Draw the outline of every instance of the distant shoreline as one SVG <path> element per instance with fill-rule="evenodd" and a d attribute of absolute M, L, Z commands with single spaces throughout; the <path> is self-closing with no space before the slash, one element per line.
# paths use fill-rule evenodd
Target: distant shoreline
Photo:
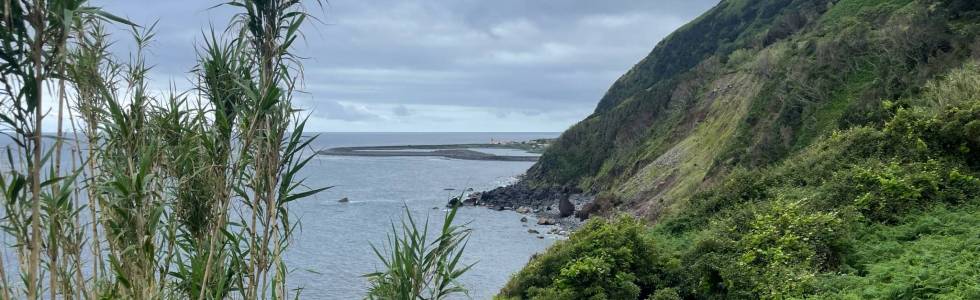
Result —
<path fill-rule="evenodd" d="M 454 144 L 432 145 L 407 145 L 385 146 L 340 147 L 317 151 L 318 155 L 339 156 L 384 157 L 442 157 L 465 160 L 500 161 L 526 161 L 533 162 L 538 160 L 539 156 L 520 156 L 498 155 L 471 150 L 471 148 L 482 148 L 522 150 L 531 153 L 540 153 L 540 149 L 535 144 L 519 143 L 510 143 L 506 144 Z M 416 151 L 418 150 L 433 150 L 431 151 Z"/>

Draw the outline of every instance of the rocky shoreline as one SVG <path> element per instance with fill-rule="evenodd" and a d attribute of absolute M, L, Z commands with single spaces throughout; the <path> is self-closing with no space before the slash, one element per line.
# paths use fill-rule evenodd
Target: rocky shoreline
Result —
<path fill-rule="evenodd" d="M 566 235 L 580 226 L 590 216 L 590 207 L 594 197 L 576 189 L 557 187 L 532 187 L 522 182 L 517 183 L 487 191 L 473 193 L 463 200 L 454 199 L 449 205 L 480 206 L 500 211 L 505 210 L 511 210 L 526 216 L 521 218 L 520 222 L 529 222 L 527 215 L 533 217 L 538 225 L 556 226 L 546 233 L 561 235 Z"/>

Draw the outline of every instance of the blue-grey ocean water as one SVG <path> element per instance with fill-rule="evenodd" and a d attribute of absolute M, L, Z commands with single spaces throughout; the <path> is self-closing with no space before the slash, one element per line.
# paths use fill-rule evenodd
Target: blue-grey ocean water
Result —
<path fill-rule="evenodd" d="M 369 283 L 362 275 L 379 270 L 381 264 L 371 249 L 371 243 L 381 246 L 385 243 L 392 222 L 400 222 L 406 207 L 419 219 L 431 217 L 433 226 L 438 226 L 445 212 L 444 207 L 450 197 L 459 195 L 467 189 L 486 190 L 512 182 L 531 166 L 531 162 L 479 161 L 457 160 L 437 157 L 356 157 L 318 156 L 301 172 L 309 188 L 335 186 L 325 192 L 293 203 L 292 211 L 302 224 L 285 256 L 292 273 L 288 277 L 289 285 L 301 290 L 300 299 L 364 299 Z M 532 254 L 543 250 L 554 242 L 557 237 L 546 235 L 542 240 L 526 231 L 535 227 L 533 218 L 529 223 L 520 223 L 521 215 L 511 211 L 496 211 L 480 207 L 463 207 L 459 212 L 457 220 L 473 229 L 463 262 L 476 264 L 461 280 L 472 299 L 489 299 L 504 285 L 510 276 L 524 266 Z M 486 143 L 492 139 L 517 141 L 556 137 L 558 133 L 323 133 L 313 144 L 315 149 L 350 146 Z M 20 282 L 14 277 L 17 262 L 11 247 L 4 246 L 0 252 L 8 270 L 8 282 Z M 481 149 L 487 152 L 503 155 L 529 155 L 521 151 L 505 149 Z M 8 235 L 0 233 L 0 241 L 9 246 L 14 242 Z M 65 165 L 70 165 L 70 152 L 64 150 Z M 0 145 L 8 145 L 10 140 L 0 135 Z M 88 213 L 83 213 L 81 222 L 88 224 Z M 348 198 L 350 203 L 337 203 L 340 198 Z M 11 167 L 0 162 L 0 171 Z M 536 228 L 545 233 L 547 228 Z"/>
<path fill-rule="evenodd" d="M 303 289 L 301 299 L 362 299 L 369 284 L 360 276 L 381 267 L 369 244 L 384 245 L 392 221 L 399 222 L 406 207 L 419 218 L 430 217 L 435 225 L 441 220 L 447 200 L 469 188 L 479 191 L 503 185 L 513 181 L 533 164 L 528 162 L 473 161 L 418 157 L 344 157 L 320 156 L 304 170 L 309 186 L 336 186 L 331 189 L 295 204 L 293 210 L 301 219 L 301 231 L 286 254 L 287 263 L 294 271 L 289 278 L 291 286 Z M 542 239 L 527 233 L 528 227 L 537 225 L 521 223 L 519 214 L 511 211 L 495 211 L 484 208 L 467 207 L 460 210 L 458 219 L 474 230 L 463 260 L 478 263 L 461 279 L 473 299 L 489 299 L 504 285 L 510 276 L 524 266 L 532 254 L 543 250 L 556 240 L 552 235 Z M 384 145 L 478 143 L 489 142 L 491 138 L 499 140 L 522 140 L 557 137 L 557 133 L 323 133 L 314 144 L 318 148 Z M 350 203 L 338 203 L 339 198 L 349 198 Z"/>

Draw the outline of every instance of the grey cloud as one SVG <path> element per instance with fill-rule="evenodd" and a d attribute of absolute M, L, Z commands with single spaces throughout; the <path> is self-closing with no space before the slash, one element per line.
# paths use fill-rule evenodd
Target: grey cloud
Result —
<path fill-rule="evenodd" d="M 379 115 L 372 112 L 363 107 L 354 105 L 345 105 L 335 101 L 326 100 L 317 102 L 313 115 L 316 116 L 322 117 L 329 120 L 335 120 L 359 122 L 379 120 L 383 119 Z"/>
<path fill-rule="evenodd" d="M 413 113 L 406 106 L 402 105 L 399 105 L 392 109 L 393 114 L 397 116 L 402 117 L 410 116 Z"/>
<path fill-rule="evenodd" d="M 307 27 L 305 43 L 297 43 L 299 55 L 307 57 L 305 90 L 318 99 L 343 99 L 346 106 L 330 101 L 314 101 L 304 104 L 317 109 L 344 107 L 353 108 L 352 104 L 376 105 L 443 105 L 518 112 L 533 111 L 565 116 L 568 112 L 589 112 L 612 82 L 648 53 L 656 43 L 670 32 L 716 4 L 719 0 L 604 0 L 503 0 L 495 1 L 473 0 L 434 1 L 420 0 L 331 0 L 316 16 L 326 23 Z M 212 21 L 220 31 L 233 10 L 226 7 L 207 9 L 221 1 L 180 0 L 170 1 L 138 1 L 108 0 L 101 4 L 109 10 L 144 24 L 159 18 L 158 35 L 153 48 L 156 72 L 179 78 L 185 77 L 195 62 L 193 44 Z M 349 113 L 317 113 L 313 116 L 327 115 L 365 122 L 381 122 L 382 118 L 364 118 L 372 113 L 356 110 Z M 400 115 L 397 106 L 393 109 L 384 112 L 408 119 L 421 114 Z M 513 123 L 517 117 L 535 118 L 526 114 L 515 114 L 499 120 Z M 561 118 L 564 123 L 585 116 Z M 557 129 L 571 124 L 554 124 Z"/>

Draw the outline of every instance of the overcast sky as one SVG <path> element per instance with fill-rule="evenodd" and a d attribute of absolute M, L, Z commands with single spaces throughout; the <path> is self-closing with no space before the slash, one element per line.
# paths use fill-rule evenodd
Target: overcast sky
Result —
<path fill-rule="evenodd" d="M 717 0 L 331 0 L 322 9 L 311 6 L 321 23 L 310 22 L 306 28 L 306 42 L 297 45 L 297 51 L 307 58 L 304 94 L 297 96 L 296 104 L 312 113 L 310 131 L 562 131 L 591 113 L 599 99 L 616 79 L 647 54 L 663 37 L 716 4 Z M 195 44 L 210 23 L 223 30 L 233 7 L 210 8 L 220 1 L 190 0 L 151 1 L 97 0 L 107 10 L 141 24 L 158 23 L 156 40 L 151 49 L 155 85 L 163 90 L 171 80 L 181 87 L 187 86 L 187 73 L 195 63 Z M 116 48 L 126 48 L 124 41 Z"/>

